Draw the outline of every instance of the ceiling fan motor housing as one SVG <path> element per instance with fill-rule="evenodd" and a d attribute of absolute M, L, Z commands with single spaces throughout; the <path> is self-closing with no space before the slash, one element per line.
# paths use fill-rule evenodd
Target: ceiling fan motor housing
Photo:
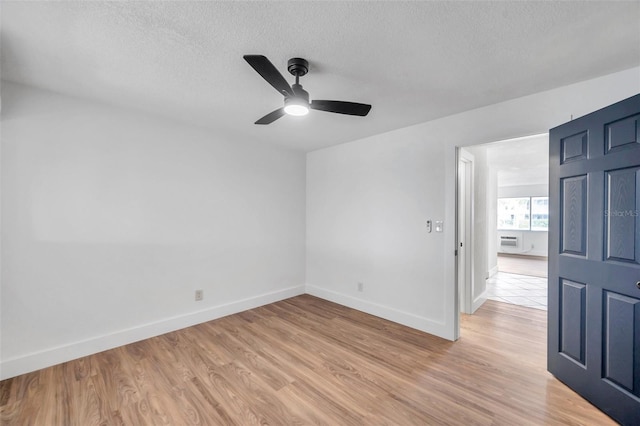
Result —
<path fill-rule="evenodd" d="M 292 58 L 288 60 L 288 71 L 293 75 L 297 77 L 301 77 L 307 74 L 309 66 L 308 61 L 302 58 Z"/>
<path fill-rule="evenodd" d="M 293 93 L 296 95 L 293 97 L 288 97 L 291 98 L 302 99 L 308 103 L 309 101 L 309 93 L 305 90 L 303 89 L 302 85 L 298 84 L 293 84 L 292 87 Z"/>

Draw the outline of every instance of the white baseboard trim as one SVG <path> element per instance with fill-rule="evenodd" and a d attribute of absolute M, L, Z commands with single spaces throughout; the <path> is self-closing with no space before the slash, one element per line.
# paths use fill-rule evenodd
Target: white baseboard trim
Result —
<path fill-rule="evenodd" d="M 4 360 L 0 364 L 0 380 L 6 379 L 68 361 L 177 330 L 282 300 L 306 293 L 303 285 L 284 289 L 221 305 L 164 319 L 154 322 L 114 332 L 109 334 L 67 344 L 18 357 Z"/>
<path fill-rule="evenodd" d="M 453 336 L 450 336 L 444 323 L 398 310 L 385 306 L 321 288 L 307 284 L 306 287 L 306 293 L 335 303 L 379 317 L 449 340 L 454 341 Z"/>
<path fill-rule="evenodd" d="M 478 308 L 479 308 L 486 302 L 487 298 L 487 292 L 486 290 L 473 300 L 472 305 L 472 313 L 475 313 Z"/>
<path fill-rule="evenodd" d="M 498 272 L 498 267 L 497 265 L 493 267 L 488 271 L 487 278 L 490 278 Z"/>

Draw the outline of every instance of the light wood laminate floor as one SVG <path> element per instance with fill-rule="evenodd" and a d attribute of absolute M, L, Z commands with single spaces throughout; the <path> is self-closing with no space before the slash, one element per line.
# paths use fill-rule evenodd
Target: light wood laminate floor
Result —
<path fill-rule="evenodd" d="M 5 425 L 227 425 L 285 425 L 308 424 L 345 425 L 606 425 L 615 423 L 545 371 L 546 312 L 488 300 L 473 316 L 461 316 L 462 338 L 454 343 L 307 295 L 303 295 L 0 382 L 0 424 Z"/>

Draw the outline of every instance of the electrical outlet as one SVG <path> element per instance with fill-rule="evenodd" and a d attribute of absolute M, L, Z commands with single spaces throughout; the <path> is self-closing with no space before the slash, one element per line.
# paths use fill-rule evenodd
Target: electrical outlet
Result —
<path fill-rule="evenodd" d="M 195 291 L 195 301 L 202 301 L 203 299 L 203 290 L 200 289 Z"/>
<path fill-rule="evenodd" d="M 358 282 L 357 284 L 357 288 L 359 292 L 362 292 L 364 288 L 364 284 L 362 282 Z"/>

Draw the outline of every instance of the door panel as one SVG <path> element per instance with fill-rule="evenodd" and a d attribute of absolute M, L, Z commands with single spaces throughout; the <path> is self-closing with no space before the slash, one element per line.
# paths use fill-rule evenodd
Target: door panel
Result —
<path fill-rule="evenodd" d="M 606 172 L 605 230 L 606 234 L 606 259 L 639 263 L 640 253 L 636 249 L 639 245 L 637 240 L 640 236 L 640 218 L 638 202 L 640 202 L 640 167 L 624 169 Z"/>
<path fill-rule="evenodd" d="M 548 354 L 548 368 L 551 373 L 622 424 L 640 424 L 640 290 L 635 283 L 640 281 L 640 95 L 638 95 L 550 130 L 550 178 Z"/>
<path fill-rule="evenodd" d="M 560 304 L 562 313 L 561 317 L 560 332 L 560 352 L 582 365 L 585 364 L 586 329 L 585 325 L 586 317 L 586 285 L 584 284 L 562 279 L 561 282 L 561 300 Z"/>
<path fill-rule="evenodd" d="M 640 396 L 640 387 L 638 386 L 640 378 L 640 355 L 639 350 L 640 340 L 636 331 L 640 329 L 640 300 L 611 292 L 605 292 L 605 315 L 604 319 L 605 339 L 604 364 L 605 372 L 604 377 L 630 393 Z M 635 327 L 629 327 L 625 324 L 635 324 Z"/>
<path fill-rule="evenodd" d="M 561 181 L 561 207 L 562 215 L 561 219 L 562 239 L 562 252 L 585 256 L 586 254 L 586 221 L 587 213 L 586 209 L 587 203 L 587 174 L 582 176 L 563 178 Z"/>
<path fill-rule="evenodd" d="M 633 149 L 633 144 L 640 143 L 640 126 L 638 126 L 640 115 L 635 115 L 633 116 L 624 118 L 615 122 L 607 124 L 605 128 L 606 142 L 606 147 L 607 153 L 627 148 Z"/>
<path fill-rule="evenodd" d="M 561 139 L 561 152 L 562 150 L 561 164 L 565 164 L 566 162 L 586 159 L 587 151 L 587 132 L 581 132 L 581 133 Z"/>

